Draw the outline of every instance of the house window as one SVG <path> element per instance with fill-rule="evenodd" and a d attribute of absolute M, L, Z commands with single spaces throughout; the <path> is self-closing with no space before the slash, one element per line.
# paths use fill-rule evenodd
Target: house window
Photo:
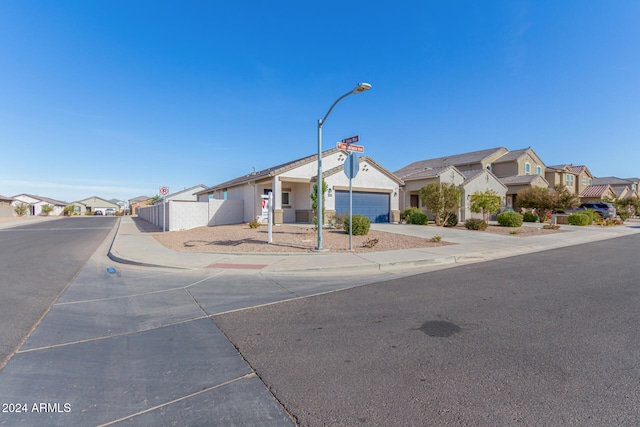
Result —
<path fill-rule="evenodd" d="M 586 185 L 587 181 L 587 178 L 586 177 L 582 177 L 582 184 L 585 185 Z"/>
<path fill-rule="evenodd" d="M 227 191 L 226 188 L 223 192 L 223 200 L 227 200 Z"/>
<path fill-rule="evenodd" d="M 588 185 L 591 185 L 592 184 L 592 180 L 590 179 L 588 179 Z"/>
<path fill-rule="evenodd" d="M 290 206 L 290 192 L 286 191 L 283 191 L 282 194 L 282 206 Z"/>
<path fill-rule="evenodd" d="M 536 173 L 537 175 L 541 175 L 541 173 L 542 171 L 540 166 L 537 166 L 536 169 Z"/>
<path fill-rule="evenodd" d="M 525 163 L 525 175 L 530 175 L 530 168 L 531 168 L 529 163 Z"/>

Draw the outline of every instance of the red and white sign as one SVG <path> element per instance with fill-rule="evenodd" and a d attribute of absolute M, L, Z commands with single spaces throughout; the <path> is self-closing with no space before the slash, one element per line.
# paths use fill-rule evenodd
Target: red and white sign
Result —
<path fill-rule="evenodd" d="M 169 194 L 169 188 L 167 187 L 160 187 L 159 191 L 160 195 L 161 195 L 165 196 Z"/>
<path fill-rule="evenodd" d="M 364 152 L 364 146 L 345 143 L 344 142 L 341 142 L 337 143 L 337 148 L 340 150 L 355 152 L 362 153 Z"/>

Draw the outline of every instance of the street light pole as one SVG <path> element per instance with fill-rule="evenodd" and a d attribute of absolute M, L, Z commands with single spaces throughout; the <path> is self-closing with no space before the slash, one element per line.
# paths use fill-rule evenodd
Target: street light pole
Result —
<path fill-rule="evenodd" d="M 346 97 L 352 94 L 357 94 L 369 90 L 372 86 L 368 83 L 363 83 L 358 84 L 354 89 L 343 95 L 334 102 L 326 114 L 323 119 L 318 119 L 318 157 L 317 161 L 318 165 L 317 180 L 317 191 L 316 195 L 317 199 L 316 203 L 317 207 L 317 227 L 318 233 L 316 250 L 320 251 L 323 250 L 322 241 L 323 213 L 322 214 L 323 204 L 323 194 L 322 163 L 322 127 L 336 104 Z"/>

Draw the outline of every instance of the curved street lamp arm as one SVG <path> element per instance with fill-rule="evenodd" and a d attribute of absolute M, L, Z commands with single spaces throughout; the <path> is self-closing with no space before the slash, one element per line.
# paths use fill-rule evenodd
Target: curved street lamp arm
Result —
<path fill-rule="evenodd" d="M 327 118 L 330 114 L 333 109 L 341 100 L 355 92 L 352 90 L 338 98 L 332 105 L 322 120 L 319 121 L 319 126 L 323 125 Z"/>

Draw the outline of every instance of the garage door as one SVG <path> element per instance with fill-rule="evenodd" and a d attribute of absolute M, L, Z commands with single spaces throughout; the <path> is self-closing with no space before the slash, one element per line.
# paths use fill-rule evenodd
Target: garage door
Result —
<path fill-rule="evenodd" d="M 381 193 L 361 192 L 353 191 L 353 214 L 359 214 L 368 217 L 372 222 L 377 223 L 389 222 L 390 215 L 390 195 L 387 193 Z M 348 213 L 349 209 L 349 191 L 336 191 L 336 213 L 343 214 Z"/>

